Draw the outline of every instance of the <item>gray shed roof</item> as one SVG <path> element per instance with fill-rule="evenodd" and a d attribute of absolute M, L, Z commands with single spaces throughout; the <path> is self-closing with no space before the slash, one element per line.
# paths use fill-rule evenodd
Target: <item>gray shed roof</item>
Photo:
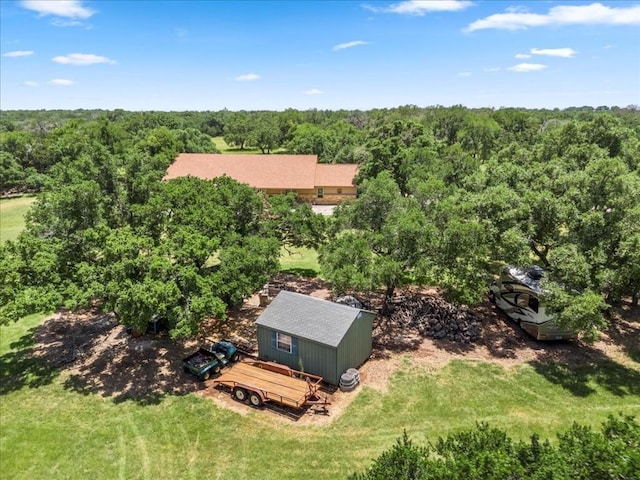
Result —
<path fill-rule="evenodd" d="M 333 302 L 283 290 L 273 300 L 267 307 L 261 316 L 257 319 L 256 324 L 290 335 L 328 345 L 336 348 L 355 320 L 363 313 L 373 315 L 373 313 Z"/>

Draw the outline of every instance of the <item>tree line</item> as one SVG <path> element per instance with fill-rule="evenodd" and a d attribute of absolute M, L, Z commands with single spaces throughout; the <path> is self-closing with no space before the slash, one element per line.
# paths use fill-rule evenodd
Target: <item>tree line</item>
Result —
<path fill-rule="evenodd" d="M 544 266 L 550 306 L 563 324 L 591 338 L 607 324 L 606 309 L 629 297 L 636 305 L 640 294 L 640 118 L 637 107 L 557 110 L 481 109 L 406 106 L 393 109 L 362 111 L 207 112 L 25 111 L 2 112 L 0 124 L 0 179 L 3 190 L 39 191 L 22 236 L 0 248 L 0 321 L 14 320 L 29 312 L 61 307 L 76 308 L 94 303 L 116 312 L 124 324 L 141 327 L 153 313 L 169 316 L 174 335 L 192 335 L 206 316 L 220 318 L 276 272 L 282 245 L 304 245 L 319 249 L 322 274 L 331 281 L 337 293 L 383 289 L 388 300 L 398 288 L 409 284 L 438 285 L 449 300 L 470 304 L 480 302 L 492 277 L 504 263 Z M 212 136 L 221 136 L 236 149 L 258 148 L 263 152 L 316 154 L 322 162 L 358 162 L 358 199 L 340 206 L 330 219 L 313 214 L 308 205 L 299 205 L 293 196 L 266 197 L 228 178 L 206 181 L 190 178 L 161 181 L 167 167 L 179 152 L 217 152 Z"/>
<path fill-rule="evenodd" d="M 637 478 L 640 471 L 640 426 L 633 417 L 609 417 L 598 432 L 589 427 L 575 423 L 566 431 L 559 434 L 557 441 L 553 444 L 535 434 L 527 441 L 514 441 L 503 431 L 482 422 L 474 428 L 442 438 L 423 446 L 415 445 L 405 432 L 392 448 L 382 453 L 365 472 L 350 475 L 349 480 L 472 480 L 499 479 L 522 480 L 591 480 L 595 479 L 624 480 Z"/>

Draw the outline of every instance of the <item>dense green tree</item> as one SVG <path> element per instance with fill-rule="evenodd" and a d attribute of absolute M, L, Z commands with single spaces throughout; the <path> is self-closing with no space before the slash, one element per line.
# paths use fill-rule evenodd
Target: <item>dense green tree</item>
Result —
<path fill-rule="evenodd" d="M 567 431 L 559 434 L 557 445 L 541 440 L 537 434 L 531 435 L 529 442 L 512 440 L 505 432 L 482 423 L 473 428 L 441 438 L 424 446 L 415 445 L 405 432 L 395 445 L 375 459 L 372 466 L 363 472 L 351 475 L 350 480 L 468 480 L 472 479 L 581 480 L 601 479 L 622 480 L 636 478 L 640 468 L 640 427 L 633 417 L 614 417 L 610 416 L 598 432 L 576 423 Z"/>
<path fill-rule="evenodd" d="M 3 190 L 8 190 L 23 185 L 28 174 L 26 170 L 21 166 L 11 153 L 4 151 L 0 151 L 0 188 Z"/>
<path fill-rule="evenodd" d="M 347 232 L 342 238 L 339 232 L 335 245 L 328 245 L 320 256 L 321 266 L 327 277 L 343 290 L 352 289 L 362 286 L 366 282 L 370 282 L 371 287 L 385 286 L 385 306 L 391 300 L 396 288 L 424 279 L 431 255 L 429 251 L 431 242 L 435 233 L 433 225 L 429 223 L 415 199 L 400 196 L 399 189 L 388 171 L 383 171 L 374 179 L 370 179 L 363 182 L 360 195 L 356 201 L 336 211 L 336 222 Z M 361 266 L 368 268 L 359 275 L 353 272 L 353 263 L 356 258 Z M 344 243 L 346 238 L 359 248 L 351 252 Z M 355 283 L 345 284 L 348 280 Z"/>
<path fill-rule="evenodd" d="M 251 131 L 246 141 L 248 146 L 259 148 L 263 154 L 267 154 L 278 147 L 282 144 L 281 131 L 277 122 L 276 116 L 270 113 L 261 112 L 254 121 Z"/>
<path fill-rule="evenodd" d="M 327 222 L 324 216 L 314 213 L 308 204 L 298 202 L 294 193 L 290 193 L 286 195 L 277 195 L 269 197 L 267 209 L 262 227 L 268 235 L 279 239 L 285 248 L 298 247 L 317 248 L 324 244 L 327 238 Z"/>
<path fill-rule="evenodd" d="M 251 136 L 254 126 L 254 122 L 250 115 L 246 112 L 236 112 L 228 118 L 224 126 L 224 139 L 227 144 L 239 148 L 240 150 L 244 150 Z"/>

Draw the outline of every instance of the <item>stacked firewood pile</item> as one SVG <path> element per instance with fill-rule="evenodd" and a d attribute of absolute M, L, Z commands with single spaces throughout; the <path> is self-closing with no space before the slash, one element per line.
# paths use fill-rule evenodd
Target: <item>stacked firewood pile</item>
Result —
<path fill-rule="evenodd" d="M 422 336 L 465 343 L 471 343 L 480 339 L 481 325 L 480 317 L 473 311 L 465 307 L 452 304 L 438 297 L 426 296 L 425 297 L 401 298 L 396 299 L 392 302 L 389 320 L 395 325 L 403 329 L 411 329 L 416 331 Z"/>

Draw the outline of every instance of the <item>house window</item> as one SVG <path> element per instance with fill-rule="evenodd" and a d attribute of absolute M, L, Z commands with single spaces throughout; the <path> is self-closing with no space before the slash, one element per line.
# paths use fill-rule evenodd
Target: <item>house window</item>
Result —
<path fill-rule="evenodd" d="M 337 190 L 337 194 L 342 194 L 342 188 L 338 188 Z"/>
<path fill-rule="evenodd" d="M 276 335 L 276 346 L 277 350 L 282 351 L 289 353 L 292 353 L 292 336 L 288 335 L 277 332 Z"/>
<path fill-rule="evenodd" d="M 324 189 L 323 187 L 319 187 L 317 190 L 317 198 L 323 198 L 324 196 Z"/>

